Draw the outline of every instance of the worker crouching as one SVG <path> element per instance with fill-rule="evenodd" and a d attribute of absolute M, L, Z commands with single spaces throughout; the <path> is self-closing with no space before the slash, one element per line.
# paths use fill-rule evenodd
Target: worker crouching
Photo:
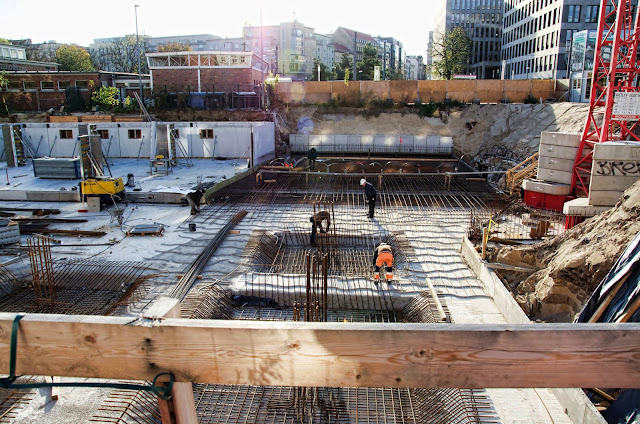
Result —
<path fill-rule="evenodd" d="M 383 242 L 378 245 L 374 250 L 373 264 L 374 266 L 374 274 L 373 278 L 375 282 L 380 281 L 380 270 L 384 263 L 386 272 L 385 276 L 387 281 L 391 281 L 393 278 L 393 257 L 392 250 L 391 246 Z"/>
<path fill-rule="evenodd" d="M 316 246 L 316 234 L 318 229 L 322 233 L 327 233 L 329 229 L 331 224 L 330 213 L 327 211 L 320 211 L 310 217 L 310 222 L 312 223 L 312 227 L 310 237 L 310 243 L 312 246 Z"/>
<path fill-rule="evenodd" d="M 187 201 L 191 208 L 191 215 L 195 215 L 196 213 L 200 211 L 199 205 L 202 198 L 204 194 L 204 191 L 200 189 L 196 190 L 196 191 L 188 193 L 186 196 Z"/>

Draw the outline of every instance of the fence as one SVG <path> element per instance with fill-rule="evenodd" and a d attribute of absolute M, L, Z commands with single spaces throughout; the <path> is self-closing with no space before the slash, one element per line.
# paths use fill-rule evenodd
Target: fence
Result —
<path fill-rule="evenodd" d="M 332 101 L 342 102 L 348 105 L 356 105 L 372 100 L 383 101 L 389 99 L 395 102 L 415 102 L 442 101 L 446 99 L 455 100 L 463 102 L 498 103 L 505 101 L 519 103 L 529 96 L 544 100 L 550 98 L 558 101 L 565 93 L 565 85 L 553 80 L 432 80 L 409 81 L 399 80 L 397 81 L 351 81 L 346 84 L 342 81 L 280 82 L 277 87 L 277 94 L 282 101 L 289 103 L 328 103 Z"/>
<path fill-rule="evenodd" d="M 429 136 L 418 136 L 404 135 L 400 136 L 378 135 L 335 135 L 331 134 L 319 135 L 291 134 L 289 140 L 292 153 L 306 153 L 312 146 L 320 153 L 382 153 L 389 154 L 394 153 L 425 155 L 452 155 L 453 140 L 451 137 Z"/>

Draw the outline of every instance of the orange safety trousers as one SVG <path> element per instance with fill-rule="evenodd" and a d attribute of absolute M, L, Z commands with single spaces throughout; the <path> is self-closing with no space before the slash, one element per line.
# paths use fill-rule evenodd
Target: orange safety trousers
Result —
<path fill-rule="evenodd" d="M 377 267 L 381 267 L 384 262 L 388 268 L 393 266 L 393 256 L 391 252 L 384 251 L 380 253 L 379 253 L 376 260 L 376 265 Z"/>

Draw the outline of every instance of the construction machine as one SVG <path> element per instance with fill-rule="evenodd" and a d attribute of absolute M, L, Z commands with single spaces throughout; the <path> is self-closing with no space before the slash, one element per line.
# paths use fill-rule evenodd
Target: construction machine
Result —
<path fill-rule="evenodd" d="M 113 204 L 125 200 L 125 192 L 123 180 L 119 176 L 118 178 L 103 176 L 99 176 L 95 177 L 92 177 L 80 183 L 81 196 L 83 201 L 86 201 L 88 197 L 99 197 L 101 204 Z"/>

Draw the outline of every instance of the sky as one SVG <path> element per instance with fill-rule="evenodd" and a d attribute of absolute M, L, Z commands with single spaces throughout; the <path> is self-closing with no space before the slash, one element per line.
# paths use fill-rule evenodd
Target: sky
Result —
<path fill-rule="evenodd" d="M 340 26 L 377 36 L 394 37 L 402 43 L 407 54 L 426 56 L 428 31 L 433 29 L 433 16 L 444 0 L 427 0 L 396 3 L 388 0 L 358 1 L 342 1 L 326 0 L 317 2 L 305 1 L 283 3 L 252 0 L 234 1 L 204 0 L 111 0 L 103 2 L 91 2 L 75 0 L 54 1 L 48 0 L 0 0 L 0 38 L 14 39 L 31 38 L 34 43 L 54 40 L 60 43 L 76 44 L 87 47 L 95 38 L 104 38 L 135 33 L 136 27 L 135 10 L 134 4 L 138 4 L 138 33 L 154 37 L 195 34 L 209 34 L 225 37 L 240 37 L 244 25 L 260 26 L 261 16 L 263 25 L 275 25 L 295 19 L 319 33 L 328 34 Z"/>

